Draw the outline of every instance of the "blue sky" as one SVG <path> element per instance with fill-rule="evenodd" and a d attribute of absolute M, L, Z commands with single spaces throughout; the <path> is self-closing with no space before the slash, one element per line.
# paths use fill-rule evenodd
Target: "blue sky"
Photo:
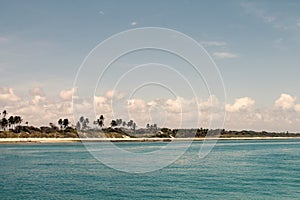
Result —
<path fill-rule="evenodd" d="M 227 97 L 227 103 L 233 105 L 237 99 L 247 97 L 255 100 L 255 108 L 260 109 L 273 108 L 276 100 L 280 98 L 282 94 L 287 94 L 294 99 L 293 104 L 300 103 L 297 98 L 300 98 L 299 78 L 300 70 L 299 66 L 300 60 L 300 3 L 296 1 L 157 1 L 15 1 L 2 1 L 0 3 L 0 87 L 12 88 L 15 95 L 23 99 L 29 99 L 28 92 L 34 88 L 42 88 L 48 100 L 54 101 L 61 91 L 72 88 L 76 73 L 83 60 L 94 47 L 102 41 L 114 34 L 133 28 L 150 27 L 162 27 L 176 30 L 188 35 L 203 45 L 215 61 L 221 73 L 225 85 Z M 256 125 L 252 127 L 259 129 L 265 127 Z M 2 107 L 8 107 L 7 103 L 2 103 Z M 291 129 L 296 130 L 296 123 Z"/>

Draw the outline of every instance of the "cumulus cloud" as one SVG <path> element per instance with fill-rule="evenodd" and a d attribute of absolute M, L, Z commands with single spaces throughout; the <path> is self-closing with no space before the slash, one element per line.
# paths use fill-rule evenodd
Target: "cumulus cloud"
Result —
<path fill-rule="evenodd" d="M 132 23 L 131 21 L 131 26 L 136 26 L 137 24 L 137 22 L 133 21 Z"/>
<path fill-rule="evenodd" d="M 238 55 L 228 52 L 214 52 L 213 54 L 216 59 L 223 59 L 236 58 L 237 56 Z"/>
<path fill-rule="evenodd" d="M 226 105 L 226 111 L 229 112 L 248 111 L 246 110 L 248 110 L 254 106 L 255 102 L 254 100 L 248 97 L 243 97 L 245 98 L 239 98 L 235 100 L 234 104 L 231 105 L 229 104 Z"/>
<path fill-rule="evenodd" d="M 291 95 L 287 94 L 281 94 L 280 98 L 275 101 L 275 107 L 278 108 L 285 110 L 293 109 L 295 105 L 296 97 L 292 97 Z"/>
<path fill-rule="evenodd" d="M 170 99 L 166 100 L 166 107 L 168 112 L 179 113 L 180 113 L 184 110 L 181 109 L 183 109 L 182 107 L 183 99 L 181 98 L 177 98 L 175 99 Z"/>
<path fill-rule="evenodd" d="M 300 104 L 296 104 L 298 105 L 294 105 L 296 106 L 294 107 L 296 112 L 300 112 Z"/>
<path fill-rule="evenodd" d="M 35 104 L 39 104 L 40 102 L 44 102 L 46 99 L 47 98 L 37 95 L 35 96 L 34 96 L 32 101 L 34 105 Z"/>
<path fill-rule="evenodd" d="M 0 87 L 0 101 L 5 102 L 12 102 L 19 101 L 20 99 L 20 97 L 19 97 L 14 93 L 13 88 L 5 87 Z"/>
<path fill-rule="evenodd" d="M 70 88 L 72 89 L 62 90 L 61 91 L 59 94 L 59 97 L 63 100 L 72 100 L 72 97 L 76 91 L 76 88 Z"/>
<path fill-rule="evenodd" d="M 211 96 L 202 99 L 198 98 L 189 98 L 179 97 L 167 99 L 158 98 L 146 100 L 137 98 L 129 100 L 126 99 L 123 93 L 116 91 L 109 90 L 101 96 L 96 96 L 92 99 L 76 98 L 74 105 L 69 100 L 74 92 L 74 89 L 62 90 L 60 97 L 48 99 L 41 88 L 33 88 L 29 93 L 28 97 L 22 97 L 22 99 L 15 94 L 13 89 L 8 87 L 0 87 L 0 105 L 12 115 L 21 115 L 24 120 L 29 122 L 29 124 L 38 126 L 47 125 L 51 122 L 56 123 L 59 118 L 69 118 L 74 124 L 78 119 L 73 120 L 73 113 L 76 119 L 80 115 L 88 117 L 91 121 L 101 114 L 105 115 L 105 124 L 108 126 L 111 119 L 120 118 L 126 121 L 132 119 L 137 123 L 138 127 L 144 127 L 148 123 L 157 123 L 159 127 L 181 128 L 190 127 L 196 127 L 219 128 L 224 119 L 224 112 L 227 111 L 227 115 L 224 128 L 237 130 L 246 129 L 262 130 L 281 131 L 299 131 L 300 115 L 300 104 L 296 104 L 296 97 L 289 94 L 283 94 L 274 102 L 274 106 L 267 108 L 258 108 L 255 103 L 255 100 L 249 97 L 238 98 L 231 104 L 224 106 L 224 102 L 220 101 L 217 96 Z M 212 122 L 211 119 L 217 121 L 217 123 Z"/>
<path fill-rule="evenodd" d="M 41 97 L 45 96 L 45 94 L 42 88 L 40 87 L 34 87 L 36 88 L 32 88 L 29 92 L 30 95 L 35 96 L 41 96 Z"/>
<path fill-rule="evenodd" d="M 109 90 L 105 93 L 105 97 L 109 99 L 119 100 L 123 98 L 124 98 L 125 94 L 119 91 L 115 90 Z"/>

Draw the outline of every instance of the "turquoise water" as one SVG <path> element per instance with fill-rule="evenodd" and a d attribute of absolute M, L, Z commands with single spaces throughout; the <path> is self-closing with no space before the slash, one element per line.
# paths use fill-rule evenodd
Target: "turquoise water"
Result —
<path fill-rule="evenodd" d="M 300 199 L 300 140 L 235 141 L 219 141 L 211 153 L 204 159 L 199 159 L 198 154 L 200 142 L 195 142 L 181 158 L 171 165 L 161 170 L 144 174 L 131 174 L 114 170 L 105 166 L 95 159 L 87 151 L 81 143 L 55 144 L 6 144 L 0 145 L 0 199 L 171 199 L 294 199 Z M 134 151 L 138 149 L 156 148 L 165 145 L 162 143 L 117 143 L 119 147 Z"/>

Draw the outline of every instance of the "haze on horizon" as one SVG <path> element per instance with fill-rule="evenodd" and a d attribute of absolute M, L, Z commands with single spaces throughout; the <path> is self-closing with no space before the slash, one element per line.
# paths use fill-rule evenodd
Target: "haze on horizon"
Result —
<path fill-rule="evenodd" d="M 300 90 L 299 86 L 300 62 L 300 1 L 243 1 L 233 0 L 224 2 L 216 1 L 108 1 L 28 1 L 12 1 L 1 1 L 0 12 L 0 109 L 6 109 L 10 115 L 20 115 L 32 125 L 48 125 L 50 121 L 56 123 L 59 118 L 69 118 L 75 124 L 73 117 L 72 96 L 82 105 L 81 110 L 92 110 L 94 105 L 87 103 L 84 98 L 76 99 L 76 92 L 79 88 L 72 87 L 77 71 L 84 59 L 94 47 L 112 35 L 132 28 L 153 27 L 162 27 L 179 31 L 193 38 L 205 48 L 219 68 L 226 90 L 226 102 L 217 95 L 204 92 L 195 98 L 186 92 L 178 79 L 169 77 L 173 87 L 178 88 L 180 95 L 174 95 L 158 87 L 146 87 L 130 99 L 125 98 L 133 91 L 127 91 L 125 86 L 117 89 L 113 89 L 115 77 L 121 76 L 122 69 L 146 62 L 161 61 L 184 71 L 187 67 L 184 63 L 168 54 L 142 51 L 119 60 L 112 69 L 109 77 L 99 87 L 103 88 L 101 93 L 96 93 L 94 97 L 97 113 L 106 115 L 107 122 L 113 117 L 111 101 L 119 102 L 124 107 L 118 111 L 114 110 L 115 117 L 127 120 L 133 118 L 139 121 L 138 126 L 143 128 L 150 120 L 159 125 L 167 118 L 169 119 L 166 125 L 174 128 L 178 126 L 179 113 L 181 113 L 188 124 L 195 124 L 196 114 L 189 110 L 192 104 L 198 103 L 201 114 L 201 125 L 208 126 L 210 116 L 215 116 L 219 120 L 223 120 L 222 113 L 227 111 L 224 128 L 239 130 L 243 129 L 300 132 Z M 186 78 L 192 81 L 194 76 L 192 72 L 187 71 Z M 162 70 L 158 78 L 163 79 L 167 76 Z M 128 85 L 134 84 L 134 78 L 126 80 Z M 89 88 L 88 77 L 85 85 L 80 86 L 84 88 Z M 144 75 L 134 77 L 141 78 L 150 75 L 151 71 Z"/>

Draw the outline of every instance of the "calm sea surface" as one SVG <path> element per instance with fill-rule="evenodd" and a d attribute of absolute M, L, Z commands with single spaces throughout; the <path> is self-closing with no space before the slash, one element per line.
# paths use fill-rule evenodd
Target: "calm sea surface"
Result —
<path fill-rule="evenodd" d="M 210 154 L 204 159 L 199 159 L 198 153 L 201 142 L 194 142 L 184 155 L 173 164 L 161 170 L 144 174 L 131 174 L 114 170 L 100 163 L 89 153 L 81 143 L 53 144 L 0 144 L 0 199 L 135 199 L 268 199 L 300 199 L 300 140 L 292 140 L 238 141 L 219 141 Z M 134 151 L 141 149 L 157 148 L 166 145 L 163 143 L 117 143 L 119 147 Z"/>

